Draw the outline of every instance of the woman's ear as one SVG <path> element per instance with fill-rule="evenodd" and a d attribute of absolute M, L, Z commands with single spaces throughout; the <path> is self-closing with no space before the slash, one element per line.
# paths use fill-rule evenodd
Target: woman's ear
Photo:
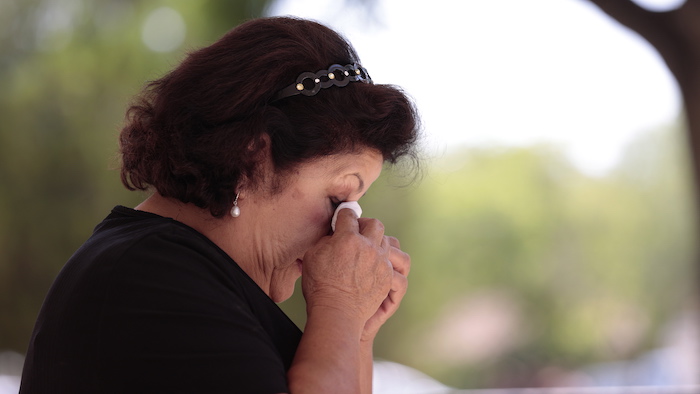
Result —
<path fill-rule="evenodd" d="M 248 145 L 248 149 L 253 155 L 257 159 L 262 159 L 262 157 L 258 157 L 258 155 L 265 155 L 269 156 L 271 151 L 271 139 L 269 135 L 263 132 L 260 136 L 252 140 Z"/>
<path fill-rule="evenodd" d="M 274 193 L 277 188 L 279 181 L 272 158 L 271 147 L 271 138 L 267 133 L 263 133 L 248 144 L 248 150 L 251 152 L 252 160 L 256 163 L 254 173 L 248 175 L 244 174 L 240 177 L 236 190 L 239 194 L 239 201 L 245 198 L 252 192 L 263 190 Z"/>
<path fill-rule="evenodd" d="M 261 176 L 266 177 L 267 171 L 274 168 L 267 168 L 272 165 L 271 138 L 267 133 L 261 133 L 261 135 L 249 143 L 248 148 L 254 161 L 258 164 L 257 169 L 259 173 L 254 175 L 254 177 Z"/>

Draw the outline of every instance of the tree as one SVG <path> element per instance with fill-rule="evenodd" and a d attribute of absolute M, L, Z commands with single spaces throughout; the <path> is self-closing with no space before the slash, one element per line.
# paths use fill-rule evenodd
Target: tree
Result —
<path fill-rule="evenodd" d="M 700 22 L 700 0 L 686 0 L 684 4 L 674 10 L 659 12 L 648 10 L 636 4 L 631 0 L 589 0 L 604 12 L 648 41 L 660 54 L 678 83 L 684 103 L 687 122 L 688 140 L 692 157 L 695 185 L 700 185 Z M 696 191 L 696 215 L 700 223 L 700 196 Z M 700 256 L 697 257 L 696 270 L 700 274 Z M 700 284 L 700 276 L 696 282 Z"/>

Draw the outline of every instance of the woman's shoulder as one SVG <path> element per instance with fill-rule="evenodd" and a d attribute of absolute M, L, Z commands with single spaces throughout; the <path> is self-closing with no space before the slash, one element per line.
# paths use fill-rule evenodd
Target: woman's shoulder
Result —
<path fill-rule="evenodd" d="M 133 260 L 167 260 L 173 262 L 186 260 L 192 262 L 209 262 L 221 265 L 231 265 L 232 260 L 207 238 L 192 228 L 178 221 L 151 213 L 137 210 L 117 205 L 105 219 L 96 226 L 91 236 L 76 253 L 73 258 L 85 256 L 90 261 L 96 260 L 102 263 L 112 263 L 127 264 Z"/>
<path fill-rule="evenodd" d="M 285 368 L 292 358 L 301 333 L 291 323 L 286 323 L 284 333 L 269 332 L 266 327 L 284 325 L 286 318 L 281 311 L 273 313 L 272 301 L 261 296 L 250 279 L 235 270 L 235 263 L 222 255 L 192 230 L 169 219 L 116 207 L 95 230 L 92 236 L 65 265 L 46 299 L 37 324 L 37 332 L 41 332 L 45 342 L 61 346 L 48 347 L 37 342 L 34 352 L 44 352 L 35 371 L 60 371 L 53 367 L 61 360 L 61 371 L 80 379 L 93 373 L 105 384 L 122 387 L 140 379 L 144 371 L 150 371 L 146 382 L 153 385 L 172 384 L 174 376 L 204 376 L 217 387 L 231 387 L 231 371 L 241 371 L 236 376 L 273 376 L 284 384 Z M 62 360 L 74 360 L 67 364 Z"/>
<path fill-rule="evenodd" d="M 171 219 L 123 207 L 116 207 L 95 229 L 90 237 L 65 263 L 53 285 L 51 293 L 73 295 L 79 299 L 103 300 L 114 295 L 132 293 L 144 296 L 157 293 L 157 288 L 204 290 L 214 296 L 221 296 L 246 298 L 247 279 L 238 266 L 214 244 L 193 229 Z"/>
<path fill-rule="evenodd" d="M 107 241 L 108 244 L 129 244 L 141 241 L 147 241 L 155 237 L 165 241 L 176 239 L 179 244 L 184 241 L 185 245 L 200 243 L 205 243 L 206 238 L 192 228 L 176 220 L 145 211 L 141 211 L 122 206 L 116 206 L 105 219 L 96 226 L 90 240 L 97 238 L 101 242 Z"/>
<path fill-rule="evenodd" d="M 205 237 L 188 226 L 171 219 L 123 207 L 116 207 L 95 229 L 92 236 L 79 248 L 63 267 L 52 288 L 54 294 L 72 295 L 71 299 L 90 300 L 109 309 L 152 307 L 155 311 L 170 308 L 177 310 L 191 306 L 191 313 L 200 313 L 204 305 L 213 308 L 212 313 L 228 315 L 235 311 L 253 315 L 260 305 L 271 303 L 260 289 L 231 258 Z"/>

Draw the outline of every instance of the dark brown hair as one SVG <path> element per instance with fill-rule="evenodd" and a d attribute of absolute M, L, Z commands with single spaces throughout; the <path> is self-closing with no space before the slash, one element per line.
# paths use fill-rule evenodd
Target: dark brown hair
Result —
<path fill-rule="evenodd" d="M 403 156 L 416 160 L 418 120 L 413 104 L 399 88 L 388 85 L 376 85 L 354 82 L 346 86 L 323 89 L 315 97 L 295 96 L 272 102 L 277 92 L 294 82 L 299 74 L 306 71 L 315 72 L 334 64 L 360 63 L 351 45 L 336 32 L 316 22 L 295 18 L 279 17 L 252 20 L 236 27 L 212 45 L 190 53 L 180 65 L 161 79 L 149 83 L 127 113 L 127 122 L 120 134 L 122 162 L 121 177 L 125 186 L 131 190 L 153 187 L 162 195 L 209 209 L 213 216 L 222 217 L 231 206 L 239 183 L 243 178 L 254 184 L 259 178 L 258 165 L 267 141 L 276 173 L 281 175 L 303 162 L 323 156 L 369 148 L 379 150 L 387 162 L 394 163 Z"/>

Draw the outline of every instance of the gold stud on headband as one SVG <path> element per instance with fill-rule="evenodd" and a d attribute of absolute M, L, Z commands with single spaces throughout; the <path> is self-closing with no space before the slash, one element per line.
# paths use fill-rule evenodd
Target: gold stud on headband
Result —
<path fill-rule="evenodd" d="M 356 64 L 350 64 L 343 66 L 337 64 L 333 64 L 326 70 L 321 70 L 315 73 L 307 72 L 300 74 L 295 83 L 281 90 L 271 102 L 274 102 L 284 98 L 301 94 L 308 96 L 312 96 L 318 93 L 322 89 L 328 88 L 332 86 L 337 86 L 342 87 L 351 82 L 356 82 L 373 83 L 365 68 Z"/>

